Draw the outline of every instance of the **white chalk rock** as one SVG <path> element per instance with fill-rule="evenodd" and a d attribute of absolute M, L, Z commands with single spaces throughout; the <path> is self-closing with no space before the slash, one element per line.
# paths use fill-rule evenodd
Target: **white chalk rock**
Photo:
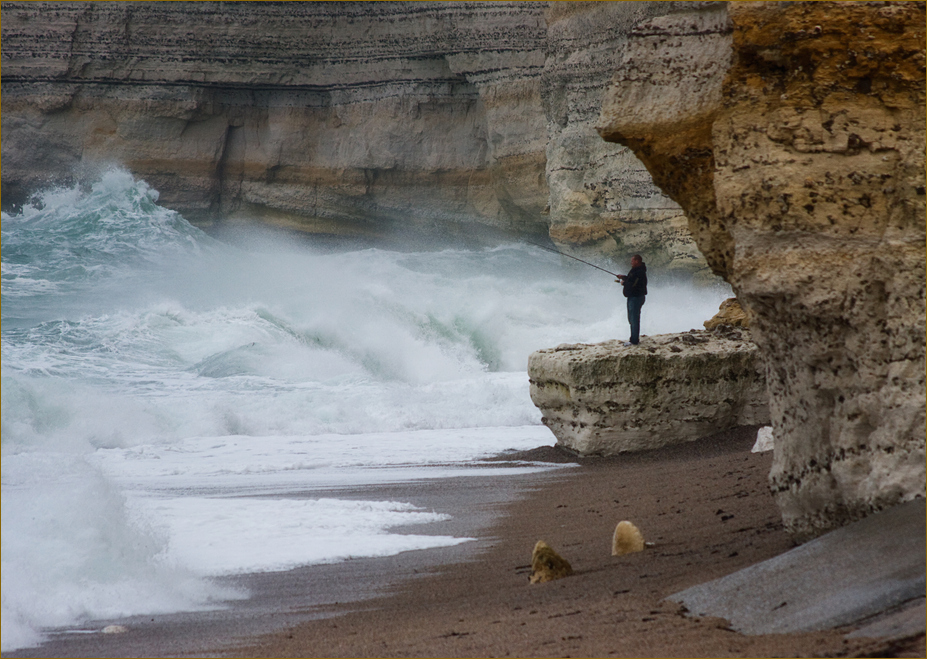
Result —
<path fill-rule="evenodd" d="M 774 444 L 773 430 L 771 426 L 765 426 L 758 429 L 756 441 L 751 450 L 754 453 L 764 452 L 773 450 Z"/>

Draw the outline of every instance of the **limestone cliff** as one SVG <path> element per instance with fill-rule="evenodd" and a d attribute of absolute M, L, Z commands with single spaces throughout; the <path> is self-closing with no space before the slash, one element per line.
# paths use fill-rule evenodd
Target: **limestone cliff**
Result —
<path fill-rule="evenodd" d="M 793 3 L 730 3 L 723 18 L 712 8 L 650 20 L 634 29 L 599 121 L 602 137 L 632 147 L 661 187 L 684 208 L 697 243 L 715 272 L 727 278 L 750 317 L 753 336 L 767 364 L 771 414 L 776 443 L 771 485 L 788 527 L 800 540 L 925 492 L 925 6 L 923 2 L 801 2 Z M 730 32 L 705 30 L 722 19 L 730 21 Z M 728 50 L 729 58 L 710 56 Z"/>
<path fill-rule="evenodd" d="M 576 254 L 614 254 L 620 256 L 622 264 L 635 252 L 645 253 L 647 263 L 658 271 L 707 269 L 689 234 L 683 210 L 656 187 L 645 168 L 629 148 L 603 141 L 594 128 L 601 108 L 603 92 L 620 62 L 622 50 L 634 25 L 653 16 L 682 11 L 700 3 L 684 2 L 650 3 L 624 2 L 552 2 L 547 14 L 548 54 L 542 76 L 542 96 L 548 117 L 547 179 L 550 190 L 550 237 Z"/>
<path fill-rule="evenodd" d="M 769 416 L 763 363 L 747 329 L 728 327 L 649 337 L 638 346 L 628 347 L 616 340 L 598 344 L 567 344 L 533 353 L 528 360 L 531 398 L 543 413 L 543 423 L 551 429 L 560 445 L 584 455 L 608 455 L 655 448 L 692 441 L 736 426 L 768 424 Z"/>
<path fill-rule="evenodd" d="M 384 237 L 401 230 L 405 237 L 434 230 L 459 231 L 461 224 L 477 222 L 524 234 L 548 234 L 569 249 L 587 247 L 624 264 L 629 254 L 640 250 L 654 266 L 692 270 L 705 266 L 686 230 L 682 211 L 653 185 L 644 167 L 626 148 L 601 142 L 593 126 L 617 50 L 634 22 L 693 3 L 365 2 L 344 3 L 82 2 L 51 3 L 2 3 L 3 201 L 9 209 L 48 183 L 68 181 L 107 163 L 120 162 L 161 192 L 160 201 L 202 227 L 225 221 L 261 221 L 316 233 Z"/>
<path fill-rule="evenodd" d="M 51 174 L 62 179 L 87 163 L 120 162 L 161 191 L 161 202 L 203 225 L 225 218 L 258 219 L 320 233 L 376 235 L 402 224 L 465 221 L 475 214 L 488 224 L 506 219 L 535 232 L 545 230 L 544 117 L 538 98 L 539 77 L 544 63 L 544 7 L 507 3 L 88 3 L 4 3 L 3 8 L 3 185 L 7 203 L 25 195 Z M 519 122 L 506 115 L 518 107 Z"/>

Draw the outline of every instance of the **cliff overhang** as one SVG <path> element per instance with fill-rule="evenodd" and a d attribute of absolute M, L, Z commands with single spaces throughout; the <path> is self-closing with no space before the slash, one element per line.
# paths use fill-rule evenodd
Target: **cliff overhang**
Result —
<path fill-rule="evenodd" d="M 604 138 L 627 145 L 644 161 L 657 184 L 685 209 L 695 241 L 715 272 L 728 280 L 751 319 L 752 333 L 765 362 L 776 448 L 770 482 L 787 527 L 799 541 L 925 493 L 925 4 L 921 2 L 726 3 L 728 56 L 724 66 L 707 66 L 701 45 L 704 10 L 651 20 L 636 27 L 604 103 L 597 129 Z M 674 80 L 690 92 L 680 98 Z"/>

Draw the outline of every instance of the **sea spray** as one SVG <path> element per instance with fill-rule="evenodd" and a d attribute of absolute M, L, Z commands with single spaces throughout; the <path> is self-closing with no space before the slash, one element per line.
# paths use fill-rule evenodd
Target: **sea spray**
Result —
<path fill-rule="evenodd" d="M 35 643 L 45 628 L 134 613 L 197 609 L 237 595 L 208 581 L 209 576 L 267 570 L 460 542 L 463 538 L 390 534 L 389 527 L 441 519 L 400 501 L 348 502 L 306 491 L 476 473 L 460 466 L 496 452 L 554 443 L 529 398 L 525 367 L 531 351 L 565 342 L 592 342 L 626 336 L 627 322 L 619 286 L 602 273 L 564 268 L 559 257 L 527 245 L 509 244 L 487 249 L 402 253 L 373 249 L 330 251 L 291 238 L 215 241 L 157 203 L 157 193 L 118 168 L 105 173 L 86 193 L 74 188 L 47 193 L 38 204 L 2 218 L 3 650 Z M 642 320 L 643 334 L 686 331 L 712 316 L 730 289 L 653 285 Z M 206 546 L 254 548 L 230 554 L 200 550 Z M 279 537 L 280 552 L 269 551 L 261 536 Z M 341 525 L 322 540 L 326 521 L 334 517 Z"/>
<path fill-rule="evenodd" d="M 6 650 L 34 644 L 42 640 L 41 628 L 70 625 L 85 619 L 203 609 L 245 595 L 241 591 L 199 579 L 188 567 L 168 564 L 164 560 L 168 536 L 146 526 L 131 514 L 118 487 L 96 466 L 89 464 L 81 453 L 64 453 L 42 450 L 14 453 L 4 451 L 2 463 L 3 502 L 2 509 L 2 623 L 3 645 Z"/>

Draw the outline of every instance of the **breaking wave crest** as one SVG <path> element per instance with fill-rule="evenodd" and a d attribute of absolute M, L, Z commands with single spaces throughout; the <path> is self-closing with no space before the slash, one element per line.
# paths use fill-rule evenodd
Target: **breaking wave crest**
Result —
<path fill-rule="evenodd" d="M 444 429 L 513 428 L 540 425 L 540 415 L 529 399 L 526 366 L 531 351 L 565 342 L 592 342 L 625 336 L 627 321 L 619 288 L 602 273 L 566 267 L 557 256 L 519 243 L 477 250 L 401 253 L 375 249 L 324 251 L 292 238 L 269 240 L 243 234 L 225 243 L 212 239 L 157 202 L 157 192 L 121 169 L 112 169 L 88 189 L 55 189 L 18 214 L 2 216 L 3 650 L 35 643 L 43 627 L 108 616 L 201 607 L 235 595 L 166 560 L 167 530 L 146 523 L 99 461 L 103 451 L 122 451 L 127 458 L 198 438 L 236 438 L 237 447 L 291 437 L 327 436 L 332 457 L 340 450 L 334 438 L 364 434 L 370 460 L 388 462 L 401 444 L 405 462 L 440 460 L 443 450 L 433 431 Z M 652 286 L 641 329 L 646 334 L 688 330 L 712 315 L 730 290 Z M 391 444 L 380 438 L 399 431 L 426 433 Z"/>

